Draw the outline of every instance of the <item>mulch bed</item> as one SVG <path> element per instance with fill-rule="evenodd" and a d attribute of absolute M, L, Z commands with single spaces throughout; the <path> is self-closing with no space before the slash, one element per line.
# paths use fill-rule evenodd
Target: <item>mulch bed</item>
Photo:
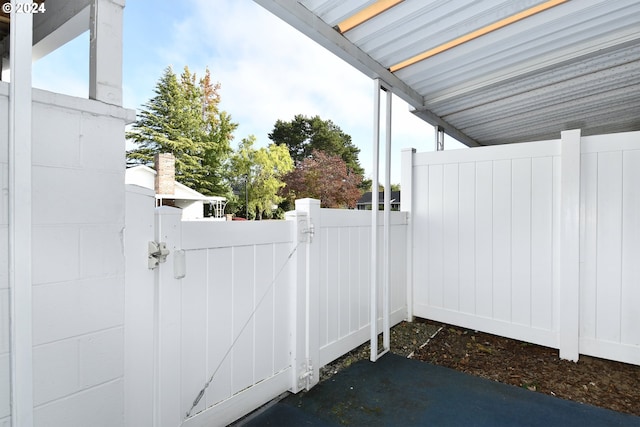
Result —
<path fill-rule="evenodd" d="M 416 351 L 414 358 L 482 377 L 563 398 L 640 416 L 640 366 L 633 365 L 581 355 L 577 363 L 559 359 L 558 350 L 444 324 L 443 327 L 426 346 Z"/>
<path fill-rule="evenodd" d="M 577 363 L 559 359 L 557 350 L 458 327 L 430 321 L 417 320 L 412 323 L 402 322 L 391 329 L 392 352 L 474 375 L 563 398 L 640 416 L 640 366 L 631 365 L 582 355 Z M 369 359 L 369 344 L 364 344 L 351 352 L 323 368 L 321 372 L 321 379 L 325 379 L 358 360 Z"/>

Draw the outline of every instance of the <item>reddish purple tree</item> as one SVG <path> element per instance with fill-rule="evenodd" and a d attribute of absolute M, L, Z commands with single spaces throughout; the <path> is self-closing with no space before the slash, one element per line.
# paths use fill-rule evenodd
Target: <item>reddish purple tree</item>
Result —
<path fill-rule="evenodd" d="M 362 196 L 359 187 L 362 181 L 362 176 L 349 170 L 344 160 L 339 155 L 331 155 L 315 149 L 310 156 L 297 163 L 295 169 L 284 177 L 285 186 L 283 191 L 287 194 L 283 194 L 292 200 L 298 198 L 311 198 L 320 199 L 322 207 L 333 208 L 355 208 L 356 202 Z"/>

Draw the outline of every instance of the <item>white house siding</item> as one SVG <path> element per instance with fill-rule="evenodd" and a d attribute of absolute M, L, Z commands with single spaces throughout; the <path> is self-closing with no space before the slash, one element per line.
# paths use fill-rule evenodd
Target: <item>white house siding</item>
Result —
<path fill-rule="evenodd" d="M 124 125 L 133 119 L 133 112 L 91 100 L 73 98 L 34 89 L 33 118 L 33 250 L 32 259 L 33 281 L 33 331 L 34 425 L 97 426 L 115 426 L 123 424 L 124 296 L 124 260 L 122 236 L 125 207 L 124 178 Z M 3 380 L 8 375 L 7 268 L 3 266 L 0 270 L 0 423 L 8 414 L 8 381 Z M 1 263 L 7 263 L 7 212 L 6 191 L 3 191 L 0 230 Z M 0 168 L 2 188 L 7 188 L 7 135 L 0 133 Z M 0 91 L 0 121 L 7 122 L 7 90 Z"/>
<path fill-rule="evenodd" d="M 183 210 L 182 213 L 182 219 L 187 220 L 202 219 L 203 217 L 204 206 L 202 201 L 180 200 L 176 200 L 175 205 Z"/>

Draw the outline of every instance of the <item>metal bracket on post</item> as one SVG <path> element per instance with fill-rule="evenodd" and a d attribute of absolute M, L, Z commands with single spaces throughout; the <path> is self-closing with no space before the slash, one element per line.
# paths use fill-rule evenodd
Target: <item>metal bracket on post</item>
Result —
<path fill-rule="evenodd" d="M 444 137 L 445 133 L 444 132 L 444 128 L 440 126 L 436 126 L 436 150 L 439 151 L 444 151 Z"/>
<path fill-rule="evenodd" d="M 315 228 L 314 224 L 310 223 L 309 222 L 307 227 L 302 229 L 301 233 L 308 236 L 308 243 L 311 243 L 315 234 Z"/>
<path fill-rule="evenodd" d="M 311 243 L 315 234 L 315 226 L 306 218 L 300 218 L 299 221 L 299 229 L 300 231 L 299 242 L 304 243 Z"/>
<path fill-rule="evenodd" d="M 161 263 L 167 262 L 165 261 L 170 252 L 167 247 L 165 242 L 158 242 L 150 241 L 148 244 L 148 268 L 153 269 L 157 267 Z"/>
<path fill-rule="evenodd" d="M 298 388 L 304 388 L 309 389 L 311 381 L 313 380 L 313 367 L 311 359 L 307 359 L 306 362 L 301 365 L 300 369 L 300 373 L 298 377 Z"/>

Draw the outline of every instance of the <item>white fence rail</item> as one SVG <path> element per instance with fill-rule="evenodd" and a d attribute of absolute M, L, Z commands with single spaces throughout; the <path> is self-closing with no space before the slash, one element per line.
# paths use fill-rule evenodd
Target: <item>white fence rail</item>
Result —
<path fill-rule="evenodd" d="M 413 309 L 415 315 L 558 348 L 565 357 L 575 359 L 580 353 L 640 364 L 640 270 L 638 263 L 640 248 L 640 132 L 580 138 L 578 132 L 566 132 L 561 140 L 430 153 L 403 152 L 403 169 L 413 170 L 401 184 L 411 203 L 411 220 L 413 248 Z"/>
<path fill-rule="evenodd" d="M 128 330 L 125 370 L 129 379 L 126 398 L 152 395 L 154 399 L 143 399 L 142 412 L 128 405 L 126 409 L 128 425 L 149 425 L 151 420 L 158 426 L 225 425 L 287 390 L 295 391 L 313 386 L 318 380 L 319 368 L 369 339 L 370 212 L 321 209 L 315 200 L 298 201 L 296 212 L 288 213 L 288 221 L 236 222 L 181 222 L 179 210 L 167 207 L 155 209 L 155 226 L 149 226 L 154 210 L 143 191 L 129 188 L 127 222 L 136 226 L 127 236 L 127 318 L 134 326 Z M 405 279 L 406 214 L 394 213 L 392 217 L 392 325 L 406 317 Z M 165 263 L 153 272 L 141 264 L 139 252 L 151 240 L 166 243 L 170 252 Z M 151 356 L 153 368 L 143 359 Z"/>

